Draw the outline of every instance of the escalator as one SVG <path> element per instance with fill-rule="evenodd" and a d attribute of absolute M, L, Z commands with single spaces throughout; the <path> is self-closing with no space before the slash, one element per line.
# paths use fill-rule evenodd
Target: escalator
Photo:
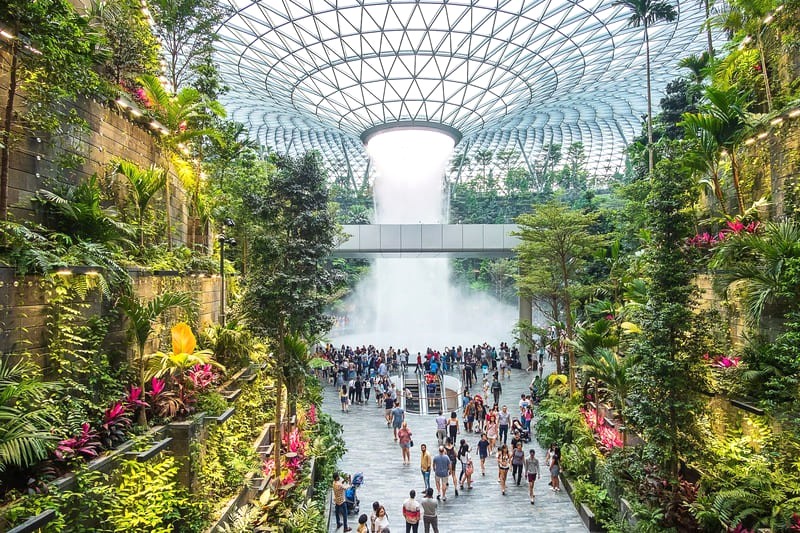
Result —
<path fill-rule="evenodd" d="M 420 413 L 420 384 L 418 379 L 409 379 L 406 382 L 405 386 L 411 393 L 411 398 L 406 397 L 405 405 L 405 409 L 407 412 L 416 414 Z"/>

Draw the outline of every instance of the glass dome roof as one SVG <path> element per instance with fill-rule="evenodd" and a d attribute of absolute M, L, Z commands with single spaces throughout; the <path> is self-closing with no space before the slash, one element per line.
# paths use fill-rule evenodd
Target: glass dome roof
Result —
<path fill-rule="evenodd" d="M 332 166 L 358 173 L 370 172 L 360 136 L 366 131 L 385 124 L 441 124 L 462 134 L 457 151 L 512 150 L 535 159 L 545 144 L 583 142 L 590 173 L 612 174 L 622 162 L 624 145 L 639 131 L 646 106 L 643 29 L 627 27 L 628 11 L 609 0 L 280 0 L 229 0 L 234 10 L 218 31 L 216 58 L 230 91 L 222 98 L 234 118 L 247 124 L 260 141 L 280 151 L 297 152 L 318 148 Z M 650 29 L 654 104 L 659 100 L 665 83 L 675 76 L 678 58 L 704 50 L 703 11 L 697 0 L 680 0 L 676 6 L 680 17 L 676 23 L 662 23 Z"/>

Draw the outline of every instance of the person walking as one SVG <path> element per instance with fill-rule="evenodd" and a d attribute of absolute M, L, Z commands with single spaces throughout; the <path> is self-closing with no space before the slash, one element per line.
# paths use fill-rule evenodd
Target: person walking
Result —
<path fill-rule="evenodd" d="M 364 387 L 363 391 L 364 395 L 364 404 L 368 406 L 370 399 L 370 394 L 373 384 L 373 377 L 367 377 L 364 381 Z"/>
<path fill-rule="evenodd" d="M 486 435 L 488 439 L 489 445 L 489 452 L 493 457 L 495 453 L 495 442 L 498 436 L 498 427 L 496 418 L 494 414 L 490 414 L 486 423 Z"/>
<path fill-rule="evenodd" d="M 439 446 L 442 446 L 444 444 L 444 440 L 446 436 L 447 420 L 440 409 L 435 420 L 436 426 L 436 436 Z"/>
<path fill-rule="evenodd" d="M 414 490 L 410 490 L 409 497 L 403 502 L 402 511 L 406 524 L 406 528 L 405 529 L 406 533 L 418 533 L 418 528 L 421 515 L 421 507 L 419 502 L 415 500 L 416 493 Z"/>
<path fill-rule="evenodd" d="M 458 488 L 458 484 L 456 474 L 457 455 L 457 451 L 455 448 L 454 442 L 448 437 L 445 443 L 445 448 L 446 454 L 451 462 L 450 471 L 450 475 L 452 479 L 454 486 L 454 490 L 455 496 L 459 496 Z"/>
<path fill-rule="evenodd" d="M 422 508 L 423 514 L 424 533 L 430 533 L 431 528 L 434 533 L 439 533 L 438 526 L 438 502 L 433 497 L 433 488 L 429 488 L 424 492 L 424 497 L 420 503 Z"/>
<path fill-rule="evenodd" d="M 400 406 L 400 402 L 395 399 L 394 406 L 391 412 L 391 417 L 393 430 L 394 440 L 398 442 L 398 432 L 402 427 L 404 422 L 404 418 L 405 412 Z"/>
<path fill-rule="evenodd" d="M 458 459 L 461 465 L 461 470 L 459 480 L 460 488 L 463 492 L 466 483 L 467 490 L 472 490 L 472 482 L 471 477 L 473 473 L 474 469 L 470 452 L 470 447 L 464 438 L 461 441 L 458 455 Z"/>
<path fill-rule="evenodd" d="M 431 488 L 430 482 L 430 478 L 432 463 L 432 458 L 430 454 L 427 450 L 426 444 L 420 444 L 420 450 L 421 454 L 420 465 L 422 475 L 424 483 L 424 488 L 427 489 Z"/>
<path fill-rule="evenodd" d="M 407 422 L 403 421 L 401 427 L 397 433 L 403 461 L 403 465 L 411 465 L 410 456 L 410 449 L 412 445 L 412 433 L 408 427 Z"/>
<path fill-rule="evenodd" d="M 341 405 L 341 412 L 348 412 L 348 404 L 349 402 L 347 386 L 343 384 L 339 392 L 339 397 Z"/>
<path fill-rule="evenodd" d="M 511 454 L 512 474 L 514 480 L 517 486 L 520 486 L 522 477 L 523 469 L 525 462 L 525 455 L 523 449 L 522 442 L 517 442 Z"/>
<path fill-rule="evenodd" d="M 529 456 L 525 461 L 526 476 L 528 483 L 530 502 L 532 505 L 535 503 L 534 484 L 537 478 L 541 476 L 539 462 L 535 455 L 535 449 L 529 449 Z"/>
<path fill-rule="evenodd" d="M 560 449 L 556 446 L 552 455 L 550 459 L 550 467 L 549 467 L 551 479 L 551 487 L 554 492 L 560 492 L 561 490 L 559 485 L 560 463 Z"/>
<path fill-rule="evenodd" d="M 456 411 L 452 411 L 449 419 L 447 425 L 449 439 L 454 443 L 456 442 L 456 437 L 459 432 L 459 423 Z"/>
<path fill-rule="evenodd" d="M 500 482 L 502 495 L 505 495 L 506 491 L 506 487 L 507 475 L 511 465 L 511 457 L 507 445 L 503 444 L 500 449 L 497 456 L 498 468 L 498 477 Z"/>
<path fill-rule="evenodd" d="M 347 524 L 348 511 L 345 494 L 346 488 L 346 484 L 338 472 L 335 472 L 333 478 L 333 498 L 335 509 L 335 516 L 337 524 L 337 530 L 343 526 L 346 533 L 352 530 Z"/>
<path fill-rule="evenodd" d="M 483 433 L 477 445 L 480 461 L 481 468 L 481 472 L 482 476 L 485 476 L 485 461 L 488 456 L 489 452 L 489 441 L 486 434 Z"/>
<path fill-rule="evenodd" d="M 504 445 L 507 444 L 508 432 L 511 420 L 511 416 L 506 405 L 503 405 L 501 410 L 498 414 L 497 417 L 499 432 L 499 439 Z"/>
<path fill-rule="evenodd" d="M 441 500 L 446 501 L 446 492 L 448 483 L 448 479 L 450 476 L 450 460 L 446 453 L 444 446 L 439 446 L 439 454 L 433 458 L 433 466 L 435 477 L 437 492 L 437 500 L 441 499 Z"/>
<path fill-rule="evenodd" d="M 499 400 L 502 392 L 502 386 L 499 381 L 496 374 L 494 375 L 490 388 L 493 395 L 494 401 L 495 404 L 499 404 Z"/>

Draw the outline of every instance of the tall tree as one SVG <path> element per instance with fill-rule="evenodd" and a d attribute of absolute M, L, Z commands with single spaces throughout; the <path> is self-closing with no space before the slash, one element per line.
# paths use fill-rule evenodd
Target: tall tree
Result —
<path fill-rule="evenodd" d="M 86 20 L 78 15 L 68 0 L 44 0 L 33 2 L 26 0 L 4 0 L 0 5 L 0 17 L 10 38 L 0 38 L 0 46 L 8 50 L 7 63 L 4 68 L 8 75 L 0 137 L 0 217 L 5 220 L 8 215 L 9 162 L 12 148 L 24 134 L 57 132 L 64 118 L 64 106 L 60 105 L 74 99 L 81 94 L 91 94 L 99 87 L 99 79 L 92 68 L 97 38 L 89 28 Z M 21 92 L 25 93 L 28 112 L 22 112 L 16 98 Z"/>
<path fill-rule="evenodd" d="M 112 2 L 101 0 L 92 2 L 90 13 L 91 24 L 101 31 L 105 38 L 104 45 L 101 49 L 101 65 L 106 76 L 117 84 L 134 81 L 136 77 L 146 74 L 157 74 L 159 69 L 159 45 L 142 10 L 140 0 L 116 0 Z"/>
<path fill-rule="evenodd" d="M 302 336 L 312 336 L 329 330 L 332 320 L 323 312 L 340 279 L 327 260 L 335 245 L 337 230 L 332 211 L 329 207 L 327 186 L 320 155 L 314 151 L 297 158 L 275 157 L 276 171 L 272 173 L 266 183 L 255 183 L 243 200 L 252 214 L 251 249 L 252 266 L 245 281 L 243 301 L 251 325 L 257 333 L 273 340 L 276 375 L 276 424 L 275 471 L 280 471 L 281 416 L 284 381 L 284 369 L 288 365 L 287 338 Z"/>
<path fill-rule="evenodd" d="M 653 126 L 651 76 L 650 41 L 649 34 L 649 28 L 661 21 L 672 22 L 677 19 L 677 13 L 672 3 L 664 0 L 614 0 L 613 5 L 626 7 L 631 13 L 627 24 L 632 27 L 643 27 L 646 57 L 647 122 L 648 171 L 652 174 L 654 167 L 653 136 Z"/>
<path fill-rule="evenodd" d="M 199 74 L 209 79 L 208 68 L 213 68 L 213 64 L 210 60 L 216 35 L 216 28 L 221 22 L 227 11 L 220 2 L 213 0 L 150 0 L 148 3 L 155 23 L 154 32 L 161 42 L 166 59 L 166 75 L 170 82 L 172 91 L 177 92 L 188 85 Z"/>
<path fill-rule="evenodd" d="M 696 190 L 690 169 L 685 167 L 680 157 L 686 150 L 682 143 L 675 142 L 665 147 L 669 156 L 660 161 L 648 183 L 646 226 L 652 236 L 642 256 L 645 260 L 644 273 L 648 286 L 648 299 L 635 320 L 642 330 L 631 347 L 630 354 L 641 359 L 641 363 L 632 369 L 632 382 L 627 415 L 669 472 L 676 476 L 680 457 L 690 452 L 693 441 L 690 437 L 696 429 L 695 417 L 699 404 L 695 379 L 701 372 L 700 348 L 693 326 L 696 317 L 693 308 L 695 290 L 693 283 L 694 270 L 684 245 L 686 239 L 693 231 L 694 222 L 689 207 L 696 201 Z"/>
<path fill-rule="evenodd" d="M 573 336 L 574 322 L 572 305 L 575 298 L 583 293 L 587 288 L 580 283 L 589 259 L 604 242 L 604 236 L 592 233 L 592 227 L 597 221 L 597 214 L 584 214 L 555 201 L 535 207 L 533 213 L 520 215 L 517 220 L 521 230 L 516 234 L 522 239 L 518 251 L 520 263 L 520 285 L 530 292 L 549 291 L 554 296 L 558 306 L 562 309 L 566 327 L 566 335 L 570 340 Z M 570 390 L 575 391 L 575 369 L 574 350 L 569 347 L 569 360 Z"/>

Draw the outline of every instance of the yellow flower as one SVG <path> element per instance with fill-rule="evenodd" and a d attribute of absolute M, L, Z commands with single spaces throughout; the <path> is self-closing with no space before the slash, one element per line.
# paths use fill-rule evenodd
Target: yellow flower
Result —
<path fill-rule="evenodd" d="M 182 322 L 177 324 L 171 329 L 172 337 L 172 346 L 174 354 L 193 354 L 195 350 L 197 342 L 188 324 Z"/>

